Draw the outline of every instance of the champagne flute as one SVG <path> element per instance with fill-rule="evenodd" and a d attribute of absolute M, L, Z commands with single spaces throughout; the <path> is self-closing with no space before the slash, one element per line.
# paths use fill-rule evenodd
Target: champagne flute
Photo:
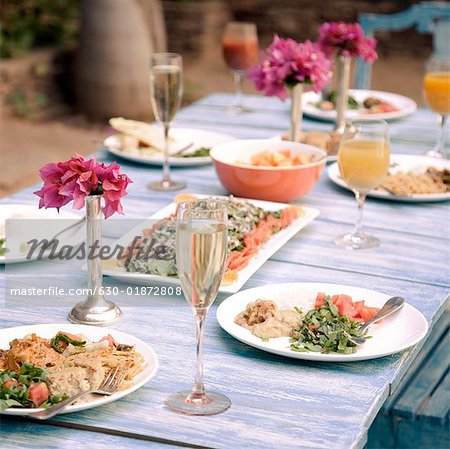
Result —
<path fill-rule="evenodd" d="M 243 105 L 242 98 L 242 87 L 244 76 L 246 71 L 258 61 L 258 40 L 256 26 L 254 23 L 240 22 L 230 22 L 226 26 L 222 41 L 223 55 L 226 63 L 231 70 L 234 78 L 235 88 L 235 103 L 226 110 L 233 114 L 239 114 L 243 112 L 250 111 Z"/>
<path fill-rule="evenodd" d="M 439 125 L 436 143 L 433 149 L 426 153 L 427 156 L 439 158 L 450 158 L 449 152 L 445 150 L 444 135 L 444 129 L 447 117 L 450 113 L 450 60 L 432 56 L 428 62 L 423 84 L 426 103 L 432 111 L 438 114 L 438 121 Z"/>
<path fill-rule="evenodd" d="M 347 249 L 361 249 L 379 246 L 379 240 L 373 236 L 365 234 L 362 227 L 362 217 L 364 202 L 369 191 L 381 184 L 389 169 L 389 143 L 388 124 L 383 120 L 369 120 L 361 121 L 355 120 L 347 123 L 338 153 L 338 163 L 341 176 L 354 193 L 358 207 L 358 218 L 354 229 L 352 233 L 337 238 L 334 243 Z"/>
<path fill-rule="evenodd" d="M 187 301 L 192 307 L 195 319 L 197 343 L 197 358 L 195 380 L 192 390 L 183 391 L 169 396 L 164 403 L 172 410 L 181 413 L 191 415 L 211 415 L 220 413 L 226 410 L 232 404 L 226 396 L 211 391 L 205 392 L 203 381 L 203 342 L 205 322 L 208 310 L 215 299 L 223 276 L 227 254 L 227 207 L 223 202 L 212 200 L 201 200 L 182 203 L 178 206 L 177 218 L 176 251 L 178 274 L 183 292 Z"/>
<path fill-rule="evenodd" d="M 148 189 L 159 191 L 172 191 L 184 188 L 186 183 L 172 180 L 170 173 L 169 156 L 169 134 L 170 124 L 180 106 L 183 92 L 183 76 L 182 57 L 174 53 L 156 53 L 151 56 L 150 67 L 150 85 L 151 103 L 156 119 L 163 124 L 164 132 L 164 146 L 163 175 L 162 180 L 148 184 Z"/>

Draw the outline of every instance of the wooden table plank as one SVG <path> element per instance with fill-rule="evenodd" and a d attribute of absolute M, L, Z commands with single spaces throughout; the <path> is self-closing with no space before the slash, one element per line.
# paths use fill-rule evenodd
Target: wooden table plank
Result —
<path fill-rule="evenodd" d="M 450 418 L 450 371 L 448 371 L 442 381 L 433 393 L 431 398 L 424 409 L 420 414 L 420 417 L 428 419 L 433 422 L 440 419 L 440 424 L 449 431 L 449 427 L 448 422 Z"/>
<path fill-rule="evenodd" d="M 0 421 L 0 429 L 3 435 L 8 435 L 7 449 L 35 449 L 37 446 L 37 440 L 41 441 L 39 447 L 47 449 L 71 449 L 84 446 L 90 449 L 109 449 L 114 446 L 121 449 L 134 448 L 138 449 L 142 448 L 171 449 L 185 447 L 175 443 L 171 444 L 153 441 L 149 439 L 138 439 L 134 437 L 128 437 L 110 434 L 106 434 L 103 428 L 100 435 L 97 429 L 87 426 L 71 427 L 61 426 L 61 423 L 37 422 L 32 420 L 17 418 L 12 418 L 4 416 Z"/>
<path fill-rule="evenodd" d="M 69 427 L 58 431 L 63 442 L 70 442 L 74 434 L 73 426 L 84 428 L 89 424 L 95 431 L 128 433 L 140 438 L 162 438 L 210 447 L 257 448 L 268 449 L 282 444 L 300 448 L 360 448 L 365 444 L 367 430 L 379 409 L 417 355 L 420 345 L 402 353 L 376 360 L 346 364 L 330 364 L 297 361 L 270 355 L 236 341 L 220 329 L 214 317 L 215 308 L 226 295 L 220 295 L 207 324 L 205 364 L 206 384 L 228 394 L 234 403 L 228 412 L 214 417 L 189 417 L 173 414 L 164 408 L 163 401 L 169 393 L 190 385 L 194 361 L 194 332 L 191 312 L 181 297 L 141 297 L 122 293 L 111 298 L 124 309 L 124 318 L 115 328 L 128 332 L 149 342 L 159 354 L 161 365 L 156 377 L 141 389 L 121 400 L 92 410 L 57 417 L 53 424 Z M 445 247 L 450 237 L 448 226 L 449 203 L 421 204 L 404 204 L 368 199 L 365 213 L 367 230 L 379 236 L 383 245 L 379 249 L 362 252 L 346 252 L 334 246 L 331 239 L 349 230 L 354 220 L 356 206 L 351 194 L 331 184 L 324 174 L 315 189 L 296 203 L 320 209 L 321 215 L 272 257 L 246 284 L 246 288 L 272 283 L 294 281 L 327 282 L 359 286 L 394 295 L 399 293 L 424 314 L 431 325 L 436 321 L 448 304 L 449 257 Z M 45 307 L 25 306 L 5 293 L 12 286 L 34 286 L 43 279 L 67 288 L 85 286 L 86 276 L 80 269 L 81 263 L 70 262 L 65 264 L 33 263 L 0 268 L 0 327 L 29 323 L 64 322 L 69 307 L 75 302 L 75 298 L 47 298 Z M 235 118 L 224 114 L 222 107 L 231 96 L 214 94 L 177 114 L 177 125 L 228 132 L 240 138 L 267 137 L 286 131 L 288 122 L 288 106 L 272 98 L 252 97 L 245 99 L 258 111 Z M 120 161 L 123 170 L 134 180 L 123 203 L 128 218 L 147 217 L 172 201 L 174 194 L 149 192 L 145 187 L 148 182 L 161 176 L 161 169 Z M 390 124 L 393 152 L 422 154 L 434 140 L 434 116 L 427 111 L 419 111 L 410 118 Z M 177 177 L 187 179 L 187 192 L 224 194 L 211 166 L 172 170 Z M 37 204 L 31 187 L 2 201 L 6 203 Z M 330 129 L 330 124 L 305 120 L 305 129 Z M 105 223 L 105 241 L 110 241 L 119 232 Z M 130 285 L 105 277 L 104 285 L 125 288 Z M 110 161 L 114 159 L 105 153 L 99 153 L 99 160 Z M 81 440 L 92 432 L 77 430 Z M 38 423 L 33 429 L 49 429 L 46 424 Z M 10 427 L 5 434 L 14 435 L 14 428 Z M 125 442 L 126 436 L 115 437 Z M 107 441 L 97 437 L 94 441 Z"/>
<path fill-rule="evenodd" d="M 109 429 L 123 430 L 132 427 L 135 433 L 167 438 L 177 430 L 187 442 L 218 447 L 239 447 L 249 428 L 261 438 L 252 435 L 254 447 L 272 447 L 277 436 L 287 431 L 298 442 L 292 447 L 323 447 L 324 441 L 333 437 L 324 428 L 317 429 L 317 422 L 328 422 L 332 433 L 339 422 L 345 422 L 346 432 L 329 447 L 351 447 L 350 435 L 355 433 L 364 415 L 365 421 L 360 431 L 370 425 L 373 409 L 381 406 L 389 391 L 390 385 L 407 366 L 413 355 L 410 351 L 376 360 L 347 364 L 327 364 L 297 361 L 267 354 L 236 341 L 221 330 L 213 318 L 214 308 L 207 327 L 205 365 L 206 383 L 231 396 L 233 403 L 231 411 L 217 417 L 195 420 L 170 413 L 163 408 L 163 400 L 172 391 L 189 386 L 194 362 L 194 334 L 191 312 L 181 298 L 172 307 L 164 308 L 160 301 L 153 302 L 153 298 L 141 298 L 143 308 L 135 309 L 127 306 L 125 301 L 117 301 L 124 309 L 125 318 L 116 328 L 133 334 L 152 344 L 160 357 L 161 367 L 155 379 L 139 391 L 116 403 L 82 413 L 63 416 L 57 419 L 70 424 L 88 422 L 92 425 Z M 378 278 L 354 273 L 345 278 L 345 283 L 377 289 L 386 293 L 401 290 L 412 304 L 420 309 L 431 322 L 435 317 L 434 310 L 435 303 L 443 294 L 444 289 L 424 286 L 427 296 L 410 282 L 390 280 L 380 289 Z M 342 282 L 341 274 L 335 271 L 306 267 L 293 276 L 293 269 L 283 269 L 278 262 L 269 262 L 251 280 L 249 287 L 265 284 L 269 275 L 274 282 L 297 281 L 315 281 Z M 1 322 L 2 328 L 16 323 L 63 322 L 68 308 L 33 309 L 11 309 L 7 307 L 1 318 L 17 318 Z M 227 445 L 217 446 L 218 431 L 225 428 L 229 431 Z M 132 422 L 123 420 L 122 413 L 130 413 L 136 411 Z M 357 420 L 348 422 L 344 417 L 351 415 Z M 307 428 L 316 429 L 312 436 L 308 436 Z M 349 384 L 352 389 L 352 396 L 347 395 Z M 174 424 L 165 428 L 165 420 Z M 290 421 L 294 413 L 296 417 L 295 424 Z M 269 400 L 271 413 L 266 413 Z M 210 440 L 205 441 L 205 434 L 210 435 Z"/>

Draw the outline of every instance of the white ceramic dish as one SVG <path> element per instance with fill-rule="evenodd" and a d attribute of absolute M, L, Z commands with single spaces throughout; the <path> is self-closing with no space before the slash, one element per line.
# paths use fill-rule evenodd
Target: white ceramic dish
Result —
<path fill-rule="evenodd" d="M 33 237 L 38 235 L 42 238 L 50 239 L 60 231 L 68 227 L 83 216 L 73 212 L 62 210 L 58 213 L 56 209 L 39 209 L 37 205 L 33 206 L 17 204 L 4 204 L 0 206 L 0 236 L 4 237 L 5 233 L 5 223 L 7 219 L 11 219 L 19 220 L 23 224 L 22 220 L 35 220 L 33 223 L 33 229 L 29 226 L 25 226 L 14 235 L 9 234 L 8 239 L 11 237 L 10 244 L 5 245 L 11 249 L 6 255 L 0 256 L 0 264 L 26 262 L 27 250 L 21 247 L 30 237 L 29 232 L 37 233 Z M 81 242 L 84 237 L 85 231 L 84 227 L 81 225 L 67 231 L 64 235 L 65 244 L 75 245 Z M 62 220 L 60 223 L 56 222 L 49 228 L 47 220 Z M 29 260 L 35 260 L 39 254 L 36 251 L 36 255 Z"/>
<path fill-rule="evenodd" d="M 293 222 L 286 228 L 275 234 L 263 245 L 260 248 L 257 254 L 251 258 L 249 264 L 244 268 L 238 272 L 238 280 L 230 285 L 224 285 L 220 287 L 219 292 L 234 293 L 239 291 L 242 287 L 255 272 L 277 251 L 290 239 L 309 223 L 319 215 L 319 211 L 311 208 L 303 207 L 303 214 Z M 156 282 L 171 285 L 179 285 L 179 280 L 175 277 L 170 277 L 148 274 L 127 272 L 123 267 L 110 267 L 108 263 L 103 270 L 104 274 L 120 280 L 136 284 L 153 286 Z M 150 224 L 143 223 L 120 238 L 115 244 L 126 247 L 133 239 L 136 235 L 140 235 L 142 229 L 150 227 L 154 222 L 155 219 L 162 219 L 174 213 L 176 209 L 176 204 L 173 202 L 149 218 L 153 222 Z M 288 204 L 267 202 L 266 201 L 248 200 L 252 203 L 267 210 L 277 210 L 289 206 Z M 209 195 L 202 195 L 198 194 L 197 197 L 206 197 Z"/>
<path fill-rule="evenodd" d="M 282 308 L 290 308 L 297 306 L 306 311 L 313 308 L 315 298 L 318 292 L 324 292 L 331 295 L 336 294 L 348 294 L 355 300 L 365 300 L 367 305 L 374 307 L 380 307 L 388 300 L 389 296 L 378 292 L 362 288 L 342 285 L 321 283 L 288 283 L 267 285 L 242 291 L 225 299 L 219 306 L 217 310 L 217 319 L 221 327 L 235 338 L 246 344 L 267 352 L 297 359 L 331 362 L 346 362 L 373 359 L 400 352 L 416 344 L 427 334 L 428 324 L 425 318 L 417 309 L 406 303 L 399 312 L 377 324 L 372 325 L 369 329 L 369 334 L 373 337 L 358 347 L 357 353 L 351 354 L 345 354 L 331 353 L 325 354 L 313 352 L 295 352 L 290 349 L 289 337 L 273 338 L 266 342 L 255 336 L 248 330 L 234 322 L 235 317 L 246 308 L 249 303 L 261 298 L 270 299 L 276 302 Z"/>
<path fill-rule="evenodd" d="M 69 413 L 89 409 L 115 401 L 131 393 L 141 387 L 154 376 L 158 368 L 158 357 L 152 348 L 140 339 L 126 333 L 111 329 L 107 329 L 100 327 L 62 323 L 64 324 L 49 324 L 31 325 L 0 329 L 0 349 L 8 349 L 10 341 L 16 338 L 22 338 L 28 334 L 35 333 L 40 337 L 49 338 L 53 337 L 58 331 L 64 331 L 75 334 L 81 333 L 93 341 L 97 341 L 107 334 L 111 334 L 117 342 L 130 345 L 135 345 L 136 350 L 142 354 L 147 364 L 144 370 L 135 377 L 133 385 L 125 390 L 117 392 L 110 396 L 104 396 L 96 395 L 94 399 L 90 401 L 72 405 L 67 407 L 63 413 Z M 29 409 L 21 408 L 10 408 L 0 413 L 7 415 L 30 415 L 44 409 L 41 408 Z"/>
<path fill-rule="evenodd" d="M 229 135 L 204 130 L 187 128 L 171 128 L 170 135 L 173 139 L 169 146 L 169 153 L 175 152 L 192 142 L 193 144 L 186 152 L 190 153 L 202 147 L 211 148 L 217 144 L 235 140 L 235 138 Z M 111 153 L 124 159 L 143 164 L 160 166 L 163 162 L 163 156 L 162 152 L 152 153 L 145 149 L 134 148 L 125 150 L 122 149 L 120 141 L 117 135 L 112 135 L 103 142 L 105 148 Z M 169 157 L 170 166 L 189 166 L 210 164 L 212 161 L 208 155 L 207 157 Z"/>
<path fill-rule="evenodd" d="M 346 110 L 346 119 L 380 119 L 389 120 L 401 118 L 409 115 L 415 112 L 417 108 L 417 104 L 410 98 L 400 95 L 392 93 L 380 91 L 356 89 L 350 89 L 349 94 L 353 96 L 360 104 L 368 97 L 375 97 L 391 104 L 398 109 L 397 111 L 382 113 L 367 113 L 364 109 L 352 110 Z M 314 118 L 326 121 L 334 121 L 336 118 L 336 110 L 324 111 L 314 105 L 320 100 L 321 96 L 311 91 L 304 94 L 302 97 L 303 110 L 304 114 Z"/>
<path fill-rule="evenodd" d="M 425 172 L 428 167 L 434 167 L 442 170 L 445 168 L 450 169 L 450 161 L 431 158 L 423 156 L 407 155 L 391 155 L 391 165 L 390 172 L 394 173 L 399 171 L 408 172 L 412 172 L 417 174 Z M 394 195 L 386 191 L 380 190 L 371 190 L 367 196 L 376 198 L 394 201 L 409 202 L 431 202 L 446 201 L 450 200 L 450 192 L 433 194 Z M 351 190 L 340 175 L 338 163 L 331 164 L 327 171 L 329 179 L 337 185 L 346 189 Z"/>

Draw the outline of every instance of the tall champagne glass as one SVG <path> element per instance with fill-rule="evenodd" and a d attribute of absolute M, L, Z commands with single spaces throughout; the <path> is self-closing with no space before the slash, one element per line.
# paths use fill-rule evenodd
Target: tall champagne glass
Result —
<path fill-rule="evenodd" d="M 226 205 L 219 201 L 207 200 L 196 202 L 186 202 L 179 205 L 177 217 L 176 252 L 178 275 L 186 299 L 193 309 L 196 327 L 197 347 L 197 359 L 194 385 L 191 391 L 183 391 L 169 396 L 165 403 L 169 408 L 177 412 L 192 415 L 213 415 L 224 411 L 232 404 L 227 397 L 211 391 L 205 392 L 203 381 L 203 343 L 205 320 L 209 309 L 216 297 L 223 276 L 227 254 L 227 210 Z"/>
<path fill-rule="evenodd" d="M 338 163 L 341 176 L 352 190 L 356 198 L 358 209 L 358 218 L 354 229 L 352 233 L 337 238 L 334 243 L 347 249 L 361 249 L 379 246 L 379 240 L 373 236 L 364 233 L 362 226 L 362 218 L 364 202 L 369 191 L 381 184 L 389 169 L 389 143 L 388 124 L 383 120 L 373 120 L 368 121 L 348 121 L 338 152 Z"/>
<path fill-rule="evenodd" d="M 172 191 L 184 188 L 186 183 L 172 180 L 170 173 L 169 156 L 169 131 L 171 122 L 180 106 L 183 92 L 183 74 L 182 57 L 174 53 L 156 53 L 151 56 L 150 67 L 150 83 L 151 103 L 156 119 L 163 124 L 164 132 L 164 145 L 163 176 L 161 181 L 153 182 L 147 185 L 149 189 L 159 191 Z"/>
<path fill-rule="evenodd" d="M 450 60 L 436 57 L 431 57 L 426 66 L 426 72 L 423 85 L 426 102 L 431 110 L 438 114 L 438 121 L 439 125 L 436 143 L 433 149 L 426 153 L 427 156 L 439 158 L 450 158 L 450 152 L 445 149 L 444 136 L 444 129 L 447 117 L 450 113 Z"/>
<path fill-rule="evenodd" d="M 257 62 L 258 58 L 258 41 L 256 25 L 252 23 L 240 22 L 231 22 L 227 24 L 222 41 L 223 55 L 226 63 L 231 70 L 234 78 L 235 86 L 235 99 L 234 104 L 227 109 L 228 113 L 239 114 L 249 110 L 243 105 L 242 98 L 242 85 L 246 70 L 247 70 Z"/>

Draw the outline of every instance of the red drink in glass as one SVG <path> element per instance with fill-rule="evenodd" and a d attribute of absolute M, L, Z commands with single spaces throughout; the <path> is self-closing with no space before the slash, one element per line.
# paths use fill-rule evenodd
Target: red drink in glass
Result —
<path fill-rule="evenodd" d="M 248 69 L 258 61 L 258 40 L 254 38 L 246 40 L 240 40 L 224 37 L 223 42 L 223 54 L 227 65 L 233 70 L 240 71 L 244 71 Z"/>

